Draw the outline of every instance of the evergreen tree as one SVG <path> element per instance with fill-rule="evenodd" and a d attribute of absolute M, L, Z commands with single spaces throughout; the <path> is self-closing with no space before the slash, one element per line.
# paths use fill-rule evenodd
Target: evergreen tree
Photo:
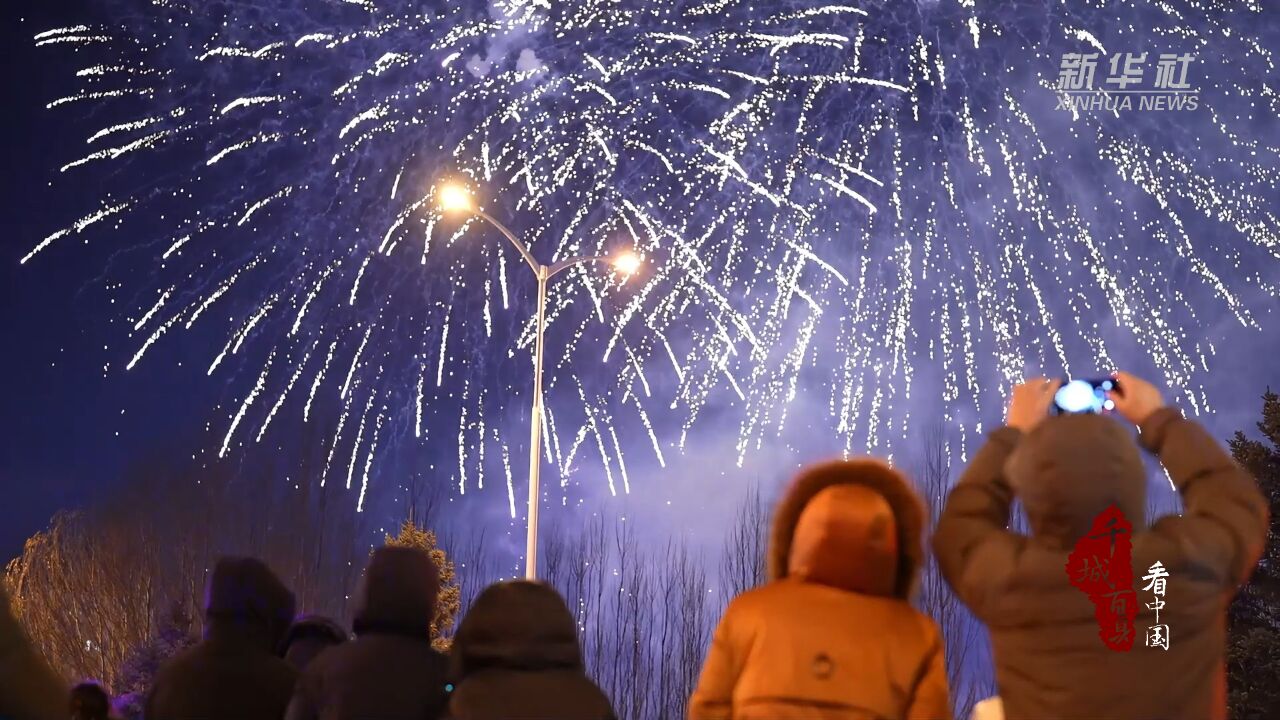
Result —
<path fill-rule="evenodd" d="M 1233 718 L 1280 718 L 1280 541 L 1280 446 L 1280 396 L 1269 390 L 1263 396 L 1262 420 L 1256 424 L 1262 438 L 1255 440 L 1238 431 L 1229 443 L 1234 459 L 1256 477 L 1270 505 L 1271 521 L 1266 548 L 1251 578 L 1229 608 L 1228 668 L 1229 706 Z"/>
<path fill-rule="evenodd" d="M 454 564 L 448 558 L 444 550 L 439 547 L 436 536 L 432 531 L 420 527 L 410 518 L 403 522 L 399 532 L 395 537 L 387 535 L 384 542 L 387 546 L 415 548 L 425 552 L 429 555 L 439 571 L 439 591 L 435 616 L 431 623 L 432 645 L 438 650 L 447 652 L 451 644 L 451 637 L 446 637 L 445 633 L 450 632 L 460 609 L 460 588 L 457 581 Z"/>
<path fill-rule="evenodd" d="M 117 698 L 115 702 L 116 711 L 126 720 L 141 720 L 145 699 L 162 664 L 175 655 L 195 644 L 196 640 L 192 631 L 192 618 L 181 603 L 174 603 L 166 617 L 162 619 L 156 634 L 146 642 L 132 650 L 121 665 L 118 675 Z"/>

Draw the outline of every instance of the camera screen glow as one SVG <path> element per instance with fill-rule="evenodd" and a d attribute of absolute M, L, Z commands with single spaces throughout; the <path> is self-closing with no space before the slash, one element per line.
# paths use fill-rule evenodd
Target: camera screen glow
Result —
<path fill-rule="evenodd" d="M 1063 385 L 1055 395 L 1055 402 L 1062 411 L 1070 413 L 1099 412 L 1110 402 L 1105 396 L 1105 390 L 1108 383 L 1096 388 L 1093 384 L 1082 380 L 1076 380 Z"/>

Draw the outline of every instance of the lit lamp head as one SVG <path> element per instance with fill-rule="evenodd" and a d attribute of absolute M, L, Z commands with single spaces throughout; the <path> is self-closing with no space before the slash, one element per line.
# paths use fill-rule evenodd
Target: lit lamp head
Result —
<path fill-rule="evenodd" d="M 438 196 L 440 206 L 445 212 L 462 213 L 470 213 L 474 208 L 472 197 L 469 191 L 463 186 L 456 184 L 446 184 L 440 190 Z"/>
<path fill-rule="evenodd" d="M 625 251 L 615 256 L 611 261 L 612 266 L 618 271 L 624 274 L 629 275 L 636 273 L 640 268 L 643 262 L 641 258 L 635 253 L 631 251 Z"/>

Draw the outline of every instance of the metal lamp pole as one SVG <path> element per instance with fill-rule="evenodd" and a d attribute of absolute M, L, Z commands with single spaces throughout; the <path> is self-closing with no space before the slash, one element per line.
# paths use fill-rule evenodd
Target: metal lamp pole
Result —
<path fill-rule="evenodd" d="M 467 211 L 489 222 L 514 245 L 536 276 L 538 283 L 537 317 L 534 358 L 534 381 L 531 426 L 531 442 L 529 468 L 528 516 L 526 548 L 526 579 L 537 580 L 538 520 L 540 487 L 541 439 L 543 404 L 542 376 L 547 286 L 550 279 L 562 271 L 574 266 L 591 262 L 611 262 L 607 256 L 582 256 L 565 259 L 548 266 L 536 261 L 526 246 L 510 229 L 482 210 L 472 207 Z"/>

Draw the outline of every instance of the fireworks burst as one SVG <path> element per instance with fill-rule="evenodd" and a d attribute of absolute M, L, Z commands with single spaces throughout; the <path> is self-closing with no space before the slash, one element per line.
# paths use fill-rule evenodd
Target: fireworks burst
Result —
<path fill-rule="evenodd" d="M 533 329 L 521 260 L 476 222 L 458 222 L 437 210 L 445 182 L 462 181 L 524 235 L 542 262 L 633 247 L 647 260 L 636 277 L 579 267 L 550 288 L 545 453 L 565 482 L 586 463 L 617 493 L 631 489 L 623 449 L 663 455 L 683 447 L 698 417 L 731 405 L 738 414 L 738 460 L 784 429 L 800 395 L 829 410 L 805 429 L 827 428 L 847 451 L 886 446 L 911 432 L 911 401 L 975 432 L 1007 384 L 1029 370 L 1093 372 L 1130 346 L 1146 352 L 1197 411 L 1208 407 L 1198 380 L 1215 351 L 1204 325 L 1224 313 L 1255 328 L 1279 277 L 1278 148 L 1255 130 L 1280 110 L 1273 54 L 1280 25 L 1253 3 L 1035 3 L 917 2 L 573 1 L 285 0 L 206 3 L 154 0 L 112 27 L 81 25 L 37 34 L 37 44 L 72 46 L 92 61 L 77 73 L 81 89 L 49 107 L 105 106 L 119 120 L 90 133 L 86 152 L 66 159 L 64 173 L 117 172 L 96 209 L 38 243 L 22 262 L 35 262 L 70 236 L 117 232 L 145 257 L 152 284 L 131 312 L 130 370 L 175 330 L 225 324 L 225 345 L 211 357 L 208 372 L 237 380 L 237 400 L 219 434 L 220 454 L 263 440 L 285 415 L 309 422 L 322 406 L 337 408 L 321 482 L 341 481 L 365 494 L 374 465 L 405 439 L 431 444 L 462 493 L 500 472 L 515 516 L 511 458 L 521 454 Z M 1201 94 L 1196 112 L 1063 111 L 1056 86 L 1063 52 L 1194 53 Z"/>

